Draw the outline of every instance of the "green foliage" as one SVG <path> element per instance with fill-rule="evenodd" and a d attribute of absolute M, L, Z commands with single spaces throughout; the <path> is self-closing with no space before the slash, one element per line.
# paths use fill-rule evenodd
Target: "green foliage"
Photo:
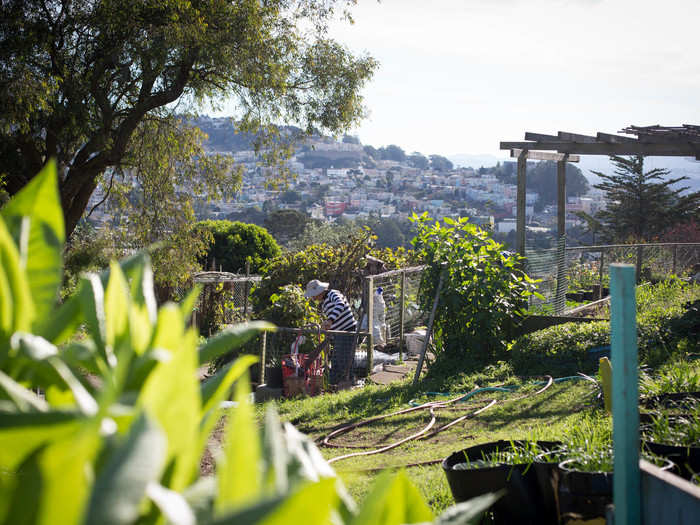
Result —
<path fill-rule="evenodd" d="M 264 222 L 268 231 L 280 242 L 285 243 L 301 235 L 309 221 L 309 217 L 303 213 L 293 209 L 281 209 L 270 212 Z"/>
<path fill-rule="evenodd" d="M 527 180 L 527 190 L 538 192 L 539 196 L 538 206 L 542 206 L 557 203 L 557 187 L 555 182 L 557 174 L 557 164 L 553 161 L 541 161 L 532 165 L 528 163 Z M 579 168 L 567 162 L 566 171 L 566 196 L 577 196 L 584 195 L 589 189 L 588 181 Z M 516 163 L 512 162 L 496 168 L 496 175 L 506 183 L 517 184 L 517 175 L 514 169 Z"/>
<path fill-rule="evenodd" d="M 606 208 L 598 213 L 597 217 L 604 225 L 603 235 L 610 241 L 625 242 L 631 240 L 639 242 L 651 240 L 675 226 L 697 218 L 700 207 L 700 192 L 686 193 L 687 187 L 673 187 L 678 183 L 689 178 L 685 176 L 664 180 L 671 173 L 665 169 L 654 169 L 644 172 L 644 156 L 637 156 L 628 158 L 613 156 L 611 160 L 615 166 L 614 174 L 609 175 L 594 171 L 603 181 L 594 187 L 605 192 Z"/>
<path fill-rule="evenodd" d="M 510 349 L 510 360 L 517 374 L 528 375 L 549 374 L 554 376 L 572 374 L 578 372 L 593 373 L 598 367 L 598 353 L 589 353 L 588 350 L 595 350 L 610 344 L 610 326 L 608 320 L 585 323 L 566 323 L 528 334 L 517 339 Z M 687 301 L 692 298 L 700 296 L 700 286 L 674 279 L 657 284 L 637 287 L 637 322 L 639 361 L 654 368 L 680 353 L 696 351 L 698 343 L 694 333 L 682 330 Z M 688 316 L 694 318 L 692 313 Z"/>
<path fill-rule="evenodd" d="M 60 293 L 62 300 L 66 299 L 76 291 L 82 274 L 88 272 L 102 271 L 108 267 L 110 259 L 117 255 L 113 245 L 114 240 L 108 233 L 96 231 L 88 221 L 79 224 L 66 244 L 64 252 L 64 266 L 63 282 Z"/>
<path fill-rule="evenodd" d="M 289 425 L 282 426 L 273 411 L 267 413 L 262 432 L 258 432 L 249 398 L 246 370 L 255 361 L 251 356 L 235 362 L 201 385 L 195 374 L 200 365 L 272 326 L 261 322 L 238 326 L 217 336 L 198 349 L 196 332 L 186 325 L 196 293 L 179 305 L 169 303 L 156 310 L 149 259 L 140 254 L 119 264 L 113 261 L 108 272 L 84 276 L 77 293 L 49 316 L 37 315 L 53 309 L 60 282 L 60 260 L 51 256 L 62 251 L 62 225 L 55 170 L 52 164 L 1 211 L 0 229 L 0 414 L 0 524 L 67 524 L 244 523 L 289 523 L 303 514 L 305 524 L 364 523 L 370 518 L 387 523 L 425 522 L 433 516 L 403 475 L 382 479 L 359 510 L 313 443 Z M 213 478 L 199 478 L 200 458 L 233 385 L 235 406 L 228 410 L 224 444 Z M 78 325 L 85 324 L 87 337 L 78 341 L 70 339 Z M 39 268 L 47 275 L 32 284 L 31 277 Z M 28 197 L 43 195 L 40 209 Z"/>
<path fill-rule="evenodd" d="M 262 311 L 271 304 L 271 297 L 278 292 L 280 288 L 289 284 L 296 284 L 304 288 L 309 280 L 316 279 L 329 282 L 332 288 L 340 289 L 347 297 L 359 297 L 361 289 L 361 279 L 358 271 L 365 266 L 365 257 L 370 251 L 373 243 L 369 231 L 361 230 L 354 234 L 343 243 L 337 246 L 322 245 L 312 245 L 301 251 L 284 253 L 270 262 L 263 269 L 263 280 L 253 293 L 253 297 L 256 311 Z"/>
<path fill-rule="evenodd" d="M 467 356 L 471 366 L 482 366 L 498 359 L 505 351 L 511 327 L 521 317 L 528 297 L 535 292 L 535 281 L 529 278 L 520 268 L 520 260 L 515 256 L 508 257 L 502 253 L 503 247 L 492 239 L 489 233 L 468 222 L 467 217 L 456 220 L 445 218 L 443 223 L 434 221 L 426 214 L 412 217 L 417 226 L 417 234 L 413 241 L 417 257 L 428 265 L 421 282 L 420 300 L 423 311 L 430 311 L 442 273 L 444 280 L 436 313 L 434 329 L 446 354 L 456 354 Z"/>
<path fill-rule="evenodd" d="M 193 2 L 174 0 L 157 4 L 111 0 L 72 3 L 70 9 L 36 0 L 3 4 L 0 20 L 0 61 L 6 65 L 0 102 L 0 150 L 8 176 L 8 191 L 13 196 L 37 174 L 46 159 L 56 157 L 61 174 L 60 189 L 68 234 L 79 221 L 102 173 L 121 165 L 139 125 L 149 119 L 157 120 L 177 106 L 194 106 L 209 101 L 233 99 L 243 131 L 260 131 L 261 141 L 256 144 L 267 161 L 279 164 L 286 148 L 274 140 L 281 132 L 270 124 L 294 123 L 309 134 L 315 129 L 330 133 L 346 130 L 364 115 L 360 91 L 378 65 L 370 56 L 356 56 L 328 36 L 330 26 L 353 2 L 346 0 L 284 0 L 235 2 L 208 0 Z"/>
<path fill-rule="evenodd" d="M 198 222 L 196 227 L 208 231 L 214 239 L 209 246 L 204 257 L 200 261 L 203 268 L 209 269 L 213 266 L 216 271 L 220 268 L 224 271 L 239 273 L 245 269 L 246 262 L 250 263 L 250 273 L 258 273 L 267 262 L 280 254 L 281 250 L 274 238 L 268 233 L 266 229 L 256 225 L 224 220 L 207 220 Z"/>

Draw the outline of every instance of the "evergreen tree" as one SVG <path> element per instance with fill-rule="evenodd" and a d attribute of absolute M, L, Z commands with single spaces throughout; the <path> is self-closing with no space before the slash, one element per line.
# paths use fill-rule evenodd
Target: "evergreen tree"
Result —
<path fill-rule="evenodd" d="M 606 209 L 596 215 L 604 224 L 604 235 L 609 241 L 650 240 L 660 235 L 672 227 L 698 217 L 700 208 L 700 192 L 686 193 L 687 187 L 672 187 L 678 183 L 689 178 L 685 176 L 663 180 L 670 174 L 670 170 L 658 168 L 644 172 L 644 156 L 639 155 L 628 158 L 612 156 L 611 160 L 616 168 L 612 176 L 593 171 L 604 181 L 593 187 L 605 191 Z"/>

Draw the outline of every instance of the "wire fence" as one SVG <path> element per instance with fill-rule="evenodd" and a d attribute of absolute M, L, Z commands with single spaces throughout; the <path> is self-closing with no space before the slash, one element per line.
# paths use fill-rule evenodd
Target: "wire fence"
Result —
<path fill-rule="evenodd" d="M 640 244 L 565 247 L 562 251 L 562 246 L 552 249 L 526 252 L 526 270 L 530 276 L 541 280 L 538 291 L 545 297 L 544 301 L 533 299 L 531 304 L 549 304 L 557 315 L 565 310 L 565 297 L 562 297 L 562 290 L 571 294 L 590 293 L 593 299 L 605 296 L 608 286 L 608 266 L 613 263 L 626 263 L 635 265 L 637 281 L 652 282 L 663 280 L 671 275 L 689 276 L 695 265 L 700 264 L 700 243 L 652 243 Z M 561 285 L 557 288 L 558 274 L 562 274 Z"/>
<path fill-rule="evenodd" d="M 226 272 L 219 272 L 212 271 L 196 273 L 193 277 L 193 281 L 202 287 L 195 310 L 195 322 L 199 328 L 201 333 L 211 335 L 224 325 L 249 320 L 252 315 L 252 305 L 250 299 L 250 295 L 253 285 L 261 280 L 261 276 L 255 275 L 243 275 Z"/>
<path fill-rule="evenodd" d="M 374 319 L 372 324 L 373 328 L 372 340 L 374 344 L 381 343 L 398 346 L 402 340 L 404 334 L 408 333 L 418 326 L 425 324 L 426 313 L 421 310 L 418 300 L 418 295 L 424 266 L 415 266 L 366 277 L 366 295 L 372 303 L 367 307 L 366 312 L 372 311 Z M 378 293 L 381 288 L 381 294 Z"/>

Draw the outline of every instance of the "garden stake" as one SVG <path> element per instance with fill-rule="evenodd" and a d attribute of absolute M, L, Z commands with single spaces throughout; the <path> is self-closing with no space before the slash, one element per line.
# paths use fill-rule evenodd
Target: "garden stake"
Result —
<path fill-rule="evenodd" d="M 441 290 L 444 280 L 446 269 L 443 269 L 440 274 L 440 278 L 436 292 L 426 332 L 425 338 L 416 370 L 413 382 L 413 386 L 416 386 L 421 372 L 433 326 Z"/>

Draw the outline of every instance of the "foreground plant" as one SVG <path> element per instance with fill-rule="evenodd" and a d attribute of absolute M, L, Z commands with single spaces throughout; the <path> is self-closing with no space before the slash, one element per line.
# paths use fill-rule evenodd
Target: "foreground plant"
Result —
<path fill-rule="evenodd" d="M 273 412 L 268 413 L 262 433 L 258 432 L 248 394 L 247 368 L 256 360 L 250 356 L 237 359 L 203 384 L 198 383 L 197 368 L 272 326 L 265 323 L 239 325 L 218 334 L 197 349 L 197 333 L 187 324 L 197 292 L 190 294 L 180 305 L 169 303 L 157 310 L 153 290 L 153 276 L 147 256 L 138 255 L 119 264 L 113 261 L 108 272 L 84 276 L 76 293 L 58 308 L 54 307 L 60 282 L 63 229 L 55 167 L 51 164 L 2 210 L 0 221 L 0 488 L 0 523 L 60 524 L 239 523 L 285 523 L 303 517 L 305 523 L 415 523 L 432 519 L 431 512 L 404 475 L 382 477 L 359 510 L 314 445 L 290 425 L 281 425 Z M 226 438 L 216 464 L 216 476 L 201 478 L 199 465 L 208 440 L 223 411 L 218 408 L 234 387 L 235 406 L 227 410 Z M 491 503 L 489 497 L 453 510 L 464 523 L 477 516 Z M 75 337 L 77 327 L 84 325 L 87 336 L 81 339 Z"/>

